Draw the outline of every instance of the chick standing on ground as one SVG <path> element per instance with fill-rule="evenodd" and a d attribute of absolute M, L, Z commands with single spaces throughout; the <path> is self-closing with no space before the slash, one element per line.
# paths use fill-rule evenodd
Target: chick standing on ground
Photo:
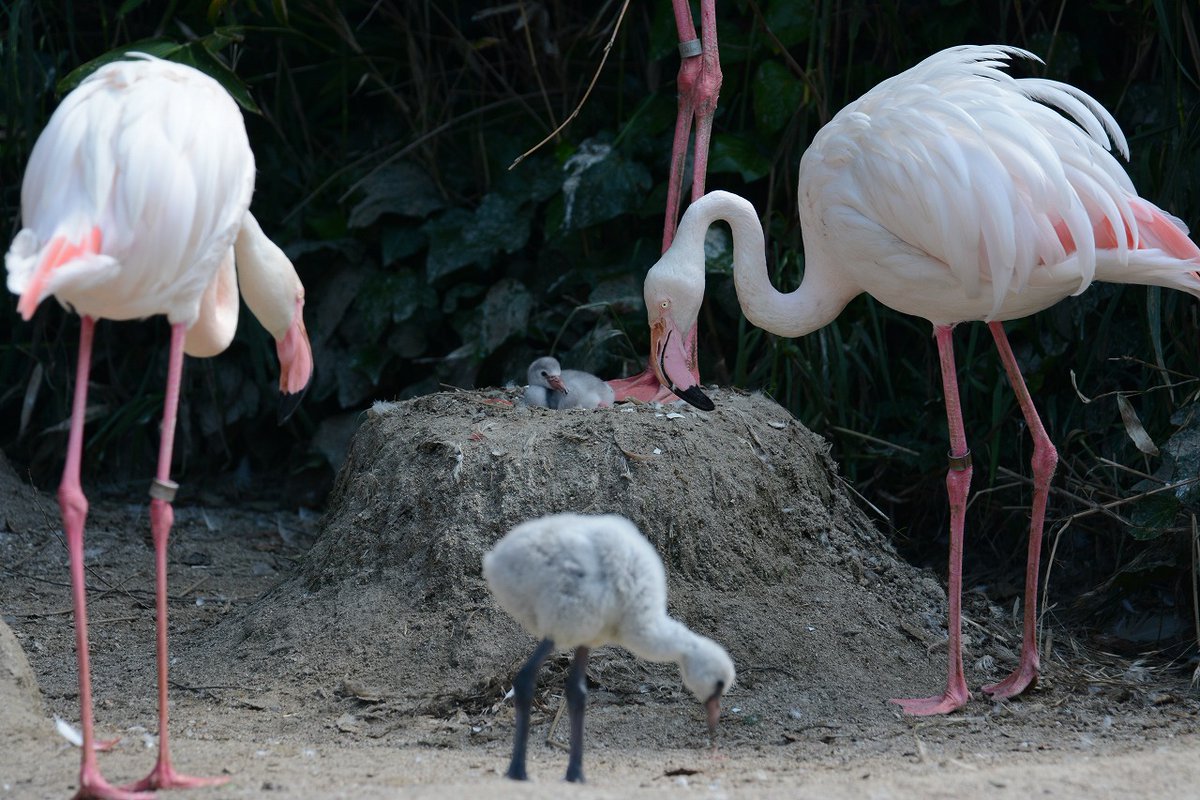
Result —
<path fill-rule="evenodd" d="M 527 405 L 558 409 L 610 407 L 614 400 L 614 391 L 608 383 L 589 373 L 577 370 L 562 370 L 558 361 L 552 357 L 542 357 L 532 362 L 527 373 L 528 384 L 524 394 Z"/>
<path fill-rule="evenodd" d="M 508 778 L 526 780 L 525 760 L 531 707 L 537 673 L 545 659 L 557 648 L 576 649 L 565 691 L 571 723 L 570 750 L 566 781 L 582 782 L 582 748 L 588 650 L 607 644 L 617 644 L 650 661 L 679 663 L 684 685 L 705 705 L 710 735 L 715 735 L 722 695 L 734 683 L 735 671 L 731 658 L 719 644 L 692 631 L 667 615 L 665 570 L 656 550 L 631 522 L 618 515 L 593 516 L 564 513 L 525 522 L 508 533 L 483 557 L 483 574 L 499 605 L 542 641 L 515 677 L 516 729 Z"/>

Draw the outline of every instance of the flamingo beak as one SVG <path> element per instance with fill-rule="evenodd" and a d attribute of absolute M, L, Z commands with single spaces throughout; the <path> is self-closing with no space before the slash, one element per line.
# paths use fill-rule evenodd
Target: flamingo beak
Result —
<path fill-rule="evenodd" d="M 659 382 L 677 396 L 700 410 L 711 411 L 716 405 L 701 391 L 694 378 L 694 356 L 688 353 L 684 345 L 684 337 L 669 314 L 664 313 L 651 326 L 651 339 L 652 365 Z"/>
<path fill-rule="evenodd" d="M 295 311 L 291 324 L 283 338 L 276 341 L 276 346 L 281 368 L 280 383 L 281 398 L 278 410 L 278 424 L 283 425 L 300 404 L 306 393 L 311 382 L 314 366 L 311 345 L 303 319 L 303 298 L 297 298 Z"/>
<path fill-rule="evenodd" d="M 570 393 L 559 375 L 546 376 L 546 381 L 553 389 L 566 395 Z"/>
<path fill-rule="evenodd" d="M 705 706 L 707 719 L 707 725 L 710 738 L 714 740 L 715 747 L 715 738 L 720 715 L 720 695 L 716 694 L 705 702 Z"/>

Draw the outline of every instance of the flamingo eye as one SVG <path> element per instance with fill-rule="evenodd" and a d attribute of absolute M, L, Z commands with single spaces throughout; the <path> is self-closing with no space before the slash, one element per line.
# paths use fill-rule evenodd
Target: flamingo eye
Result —
<path fill-rule="evenodd" d="M 660 303 L 661 308 L 666 309 L 669 307 L 670 303 L 669 301 L 665 300 Z"/>
<path fill-rule="evenodd" d="M 542 377 L 548 377 L 548 374 L 544 369 L 541 373 Z"/>

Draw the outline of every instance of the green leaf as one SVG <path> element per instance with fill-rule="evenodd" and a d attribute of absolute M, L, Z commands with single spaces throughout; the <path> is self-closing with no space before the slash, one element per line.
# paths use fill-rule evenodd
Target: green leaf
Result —
<path fill-rule="evenodd" d="M 130 53 L 141 53 L 169 60 L 181 47 L 179 43 L 166 39 L 156 38 L 142 40 L 113 49 L 77 67 L 62 78 L 56 85 L 56 91 L 60 97 L 67 94 L 95 71 L 106 64 L 124 59 Z"/>
<path fill-rule="evenodd" d="M 766 26 L 786 48 L 806 41 L 810 36 L 813 24 L 815 4 L 797 2 L 793 0 L 771 0 L 764 13 Z"/>
<path fill-rule="evenodd" d="M 384 229 L 380 237 L 381 251 L 381 262 L 383 266 L 387 266 L 412 255 L 426 245 L 427 241 L 425 234 L 418 228 L 410 227 L 389 227 Z"/>
<path fill-rule="evenodd" d="M 508 338 L 525 330 L 533 304 L 532 295 L 521 282 L 510 278 L 505 278 L 496 283 L 488 292 L 480 309 L 480 344 L 485 355 L 495 352 Z"/>
<path fill-rule="evenodd" d="M 365 197 L 351 210 L 348 224 L 350 228 L 363 228 L 372 224 L 383 214 L 390 213 L 408 217 L 425 218 L 431 213 L 444 208 L 445 204 L 433 181 L 423 169 L 409 162 L 382 166 L 362 180 L 361 189 Z"/>
<path fill-rule="evenodd" d="M 759 66 L 753 86 L 753 103 L 757 127 L 762 133 L 769 134 L 776 133 L 783 129 L 800 108 L 803 98 L 803 83 L 794 77 L 786 67 L 776 61 L 765 61 Z"/>
<path fill-rule="evenodd" d="M 230 41 L 223 33 L 214 35 L 189 44 L 176 53 L 171 60 L 191 66 L 207 74 L 221 84 L 244 110 L 257 114 L 262 113 L 252 98 L 247 87 L 234 72 L 209 49 L 210 44 L 217 48 L 222 47 Z"/>
<path fill-rule="evenodd" d="M 429 251 L 426 262 L 427 280 L 433 282 L 469 265 L 487 266 L 494 255 L 501 252 L 512 253 L 524 246 L 529 238 L 533 210 L 504 195 L 494 192 L 486 196 L 478 209 L 473 213 L 456 208 L 425 224 L 423 230 L 429 239 Z"/>
<path fill-rule="evenodd" d="M 384 370 L 391 359 L 391 353 L 383 347 L 373 344 L 368 344 L 357 349 L 352 353 L 351 364 L 354 369 L 366 376 L 372 385 L 378 385 Z"/>
<path fill-rule="evenodd" d="M 437 308 L 437 294 L 413 269 L 392 273 L 375 273 L 364 284 L 355 303 L 355 310 L 366 329 L 366 339 L 373 341 L 378 340 L 391 324 L 407 321 L 422 308 Z"/>
<path fill-rule="evenodd" d="M 748 183 L 757 180 L 767 174 L 770 169 L 769 160 L 760 153 L 752 141 L 746 137 L 729 134 L 717 134 L 713 138 L 709 164 L 709 173 L 738 173 L 744 181 Z"/>
<path fill-rule="evenodd" d="M 124 0 L 124 1 L 117 10 L 116 15 L 119 19 L 124 17 L 144 4 L 147 0 Z"/>
<path fill-rule="evenodd" d="M 563 164 L 562 196 L 564 207 L 561 226 L 563 230 L 579 230 L 617 217 L 635 210 L 651 184 L 650 175 L 643 165 L 628 160 L 613 146 L 590 138 Z"/>
<path fill-rule="evenodd" d="M 706 273 L 733 276 L 733 243 L 731 234 L 725 226 L 711 225 L 705 235 L 704 246 Z"/>
<path fill-rule="evenodd" d="M 251 97 L 247 88 L 234 72 L 210 50 L 209 46 L 219 49 L 234 40 L 227 31 L 234 29 L 223 29 L 223 31 L 185 45 L 166 39 L 159 38 L 143 40 L 116 48 L 74 69 L 58 82 L 56 90 L 60 96 L 68 93 L 99 68 L 107 64 L 124 59 L 131 53 L 142 53 L 196 68 L 220 83 L 243 109 L 257 114 L 261 112 Z"/>

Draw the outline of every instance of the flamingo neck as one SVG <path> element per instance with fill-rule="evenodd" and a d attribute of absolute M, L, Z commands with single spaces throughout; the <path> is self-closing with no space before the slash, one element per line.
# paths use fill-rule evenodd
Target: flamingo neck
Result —
<path fill-rule="evenodd" d="M 845 284 L 831 270 L 824 268 L 825 261 L 818 252 L 809 251 L 803 281 L 797 289 L 788 293 L 779 292 L 771 283 L 766 262 L 764 234 L 755 209 L 748 201 L 731 193 L 715 190 L 691 205 L 681 221 L 676 241 L 685 240 L 702 245 L 707 228 L 716 220 L 724 220 L 730 227 L 734 244 L 734 279 L 740 306 L 750 323 L 775 334 L 788 337 L 803 336 L 829 323 L 858 292 Z M 689 260 L 703 269 L 703 257 Z"/>
<path fill-rule="evenodd" d="M 684 625 L 663 612 L 650 619 L 639 620 L 637 624 L 630 626 L 631 630 L 623 631 L 625 635 L 620 643 L 639 657 L 656 662 L 680 662 L 688 650 L 695 646 L 695 640 L 700 638 Z"/>

